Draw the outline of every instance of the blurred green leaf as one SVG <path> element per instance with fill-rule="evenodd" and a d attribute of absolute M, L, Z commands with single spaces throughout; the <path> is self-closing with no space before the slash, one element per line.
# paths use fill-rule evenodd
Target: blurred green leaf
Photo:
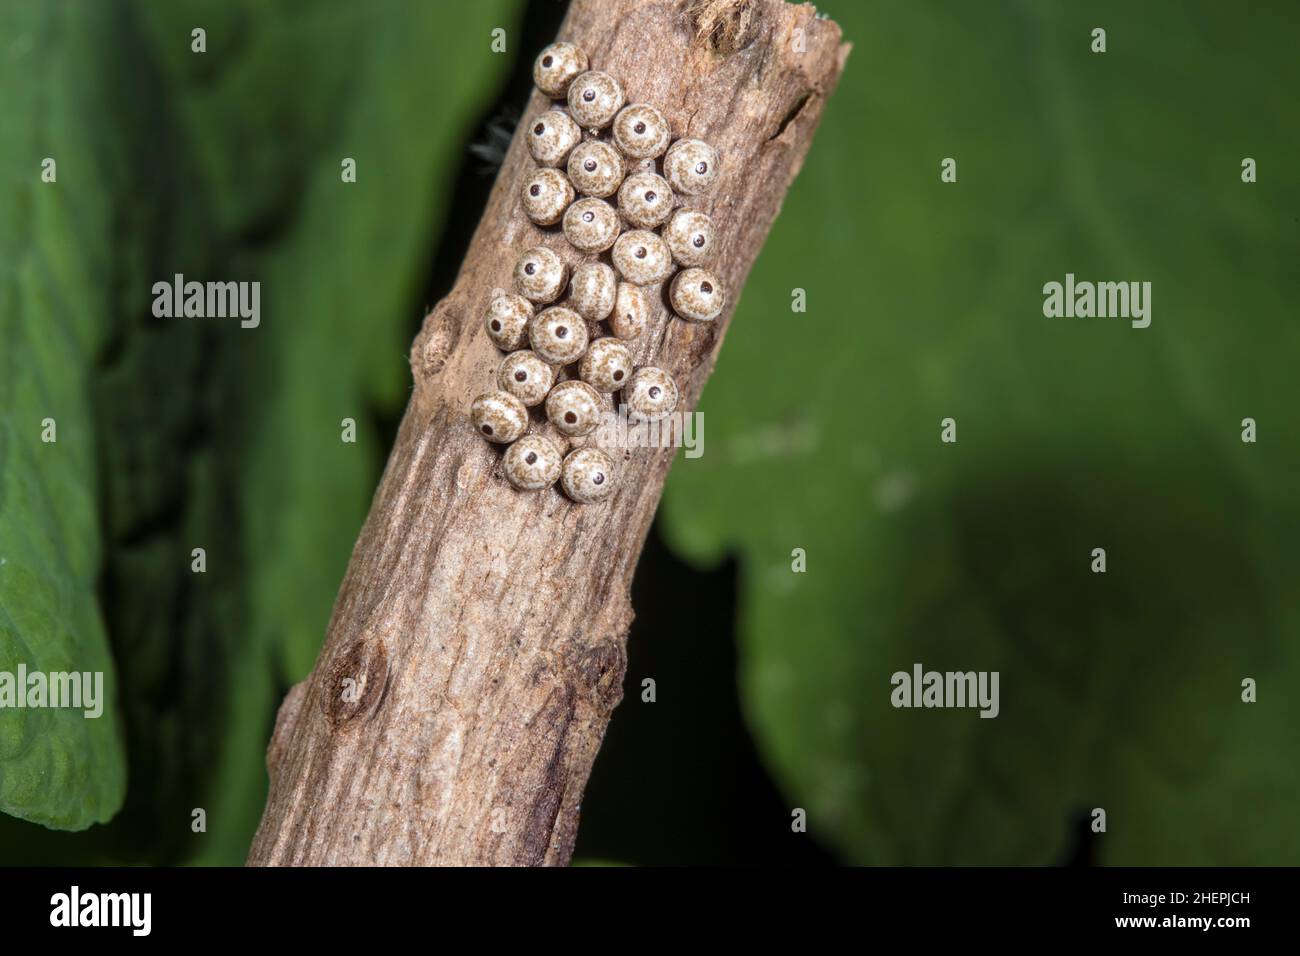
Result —
<path fill-rule="evenodd" d="M 118 687 L 95 589 L 102 549 L 94 475 L 95 439 L 89 389 L 92 360 L 104 333 L 92 320 L 106 275 L 103 245 L 107 245 L 110 200 L 98 171 L 79 166 L 76 156 L 89 145 L 66 108 L 66 89 L 58 80 L 74 52 L 53 42 L 49 19 L 38 4 L 7 4 L 0 8 L 0 88 L 6 91 L 0 126 L 4 202 L 0 203 L 0 669 L 17 681 L 18 671 L 103 674 L 102 714 L 85 717 L 86 708 L 0 708 L 0 811 L 53 829 L 80 830 L 108 819 L 121 807 L 126 785 L 126 759 L 117 718 Z M 83 200 L 63 184 L 81 174 L 93 194 Z M 45 157 L 55 157 L 53 184 L 40 181 Z M 27 686 L 16 686 L 17 694 L 26 698 Z"/>
<path fill-rule="evenodd" d="M 262 326 L 233 334 L 231 367 L 215 377 L 227 390 L 214 402 L 239 461 L 239 496 L 232 515 L 242 533 L 230 560 L 247 605 L 247 629 L 228 664 L 232 694 L 209 805 L 209 831 L 199 863 L 242 860 L 265 799 L 264 747 L 280 693 L 273 676 L 288 684 L 307 676 L 321 644 L 332 605 L 386 450 L 375 419 L 399 411 L 410 385 L 406 357 L 413 321 L 409 303 L 420 290 L 470 131 L 504 72 L 505 58 L 490 52 L 490 29 L 513 22 L 513 1 L 452 6 L 390 2 L 368 5 L 333 3 L 296 11 L 278 7 L 250 7 L 215 35 L 233 65 L 212 77 L 192 77 L 192 58 L 163 39 L 188 31 L 191 13 L 152 5 L 145 26 L 181 94 L 179 126 L 190 133 L 208 197 L 223 234 L 238 237 L 231 261 L 236 272 L 262 281 Z M 341 182 L 342 159 L 356 160 L 356 183 Z M 344 418 L 356 421 L 356 444 L 340 441 Z M 221 820 L 238 824 L 220 833 Z"/>
<path fill-rule="evenodd" d="M 60 175 L 60 189 L 110 202 L 111 231 L 77 237 L 111 264 L 84 318 L 104 345 L 94 370 L 93 405 L 101 434 L 99 495 L 104 504 L 106 618 L 121 671 L 134 783 L 124 811 L 107 833 L 83 841 L 57 840 L 0 821 L 5 860 L 241 863 L 265 802 L 265 746 L 282 692 L 309 671 L 322 641 L 333 601 L 384 459 L 387 422 L 400 413 L 410 381 L 406 355 L 430 263 L 469 135 L 510 60 L 490 51 L 491 29 L 515 22 L 515 0 L 454 6 L 404 2 L 284 4 L 205 2 L 169 4 L 121 1 L 107 4 L 53 3 L 46 8 L 53 44 L 77 62 L 54 71 L 84 129 L 84 155 L 107 182 L 88 184 Z M 150 315 L 152 284 L 180 272 L 188 279 L 261 282 L 261 325 L 245 330 L 234 320 L 157 320 Z M 207 573 L 190 573 L 191 550 L 206 549 Z M 191 31 L 207 30 L 207 54 L 191 53 Z M 206 809 L 207 833 L 191 833 L 191 810 Z M 356 444 L 340 440 L 345 417 L 356 420 Z M 343 159 L 356 160 L 356 183 L 341 181 Z"/>
<path fill-rule="evenodd" d="M 737 551 L 743 567 L 741 683 L 751 725 L 791 804 L 809 809 L 809 833 L 858 863 L 1052 863 L 1087 839 L 1096 861 L 1113 864 L 1260 864 L 1300 862 L 1296 752 L 1300 552 L 1300 444 L 1294 379 L 1300 353 L 1296 155 L 1300 147 L 1294 5 L 1234 9 L 1215 4 L 988 5 L 832 1 L 821 4 L 856 46 L 798 181 L 752 276 L 702 406 L 708 425 L 704 457 L 676 464 L 662 514 L 670 543 L 700 564 Z M 890 675 L 919 661 L 929 670 L 1000 670 L 1001 716 L 984 721 L 973 711 L 892 709 Z M 1153 325 L 1138 331 L 1122 320 L 1044 318 L 1041 287 L 1070 273 L 1088 280 L 1151 280 Z M 1079 821 L 1096 806 L 1108 810 L 1108 833 L 1090 838 Z M 1240 703 L 1242 678 L 1259 680 L 1259 704 Z M 1109 53 L 1090 53 L 1090 31 L 1105 26 Z M 1108 550 L 1107 574 L 1089 573 L 1093 547 Z M 958 443 L 940 443 L 940 419 L 956 418 Z M 1241 159 L 1258 160 L 1259 183 L 1240 182 Z M 1240 442 L 1242 418 L 1259 422 L 1259 443 Z M 958 160 L 958 182 L 940 183 L 942 158 Z M 807 549 L 807 573 L 791 573 L 792 549 Z M 807 314 L 791 313 L 793 289 L 807 289 Z"/>

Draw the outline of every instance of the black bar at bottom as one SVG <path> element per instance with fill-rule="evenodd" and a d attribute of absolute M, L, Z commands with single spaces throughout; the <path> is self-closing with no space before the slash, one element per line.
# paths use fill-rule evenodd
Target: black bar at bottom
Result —
<path fill-rule="evenodd" d="M 1288 934 L 1297 869 L 862 869 L 816 870 L 575 868 L 563 870 L 416 869 L 104 869 L 5 869 L 0 904 L 6 944 L 35 936 L 115 937 L 128 944 L 144 937 L 174 942 L 360 945 L 377 934 L 433 932 L 430 945 L 467 945 L 462 933 L 490 934 L 494 946 L 512 937 L 587 938 L 591 944 L 625 935 L 689 934 L 693 943 L 783 931 L 850 934 L 850 938 L 888 940 L 895 933 L 927 942 L 944 938 L 1028 939 L 1043 931 L 1070 937 L 1127 936 L 1137 940 L 1186 940 L 1194 936 L 1229 943 L 1244 933 Z"/>

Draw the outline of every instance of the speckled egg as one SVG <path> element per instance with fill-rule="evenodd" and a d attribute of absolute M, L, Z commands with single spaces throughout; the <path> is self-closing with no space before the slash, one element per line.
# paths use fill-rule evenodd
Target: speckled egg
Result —
<path fill-rule="evenodd" d="M 670 135 L 669 123 L 658 109 L 647 104 L 631 104 L 622 109 L 615 118 L 612 133 L 615 141 L 626 156 L 636 159 L 648 159 L 660 156 L 668 146 Z"/>
<path fill-rule="evenodd" d="M 702 265 L 708 258 L 714 247 L 715 230 L 711 218 L 702 212 L 682 209 L 675 212 L 661 233 L 669 248 L 674 260 L 680 265 L 685 267 Z"/>
<path fill-rule="evenodd" d="M 560 306 L 549 308 L 538 314 L 530 321 L 528 332 L 532 350 L 544 361 L 553 365 L 565 365 L 577 361 L 586 351 L 588 344 L 588 329 L 586 323 L 578 313 L 566 307 Z"/>
<path fill-rule="evenodd" d="M 618 282 L 616 274 L 611 266 L 601 262 L 582 262 L 573 269 L 568 305 L 589 321 L 601 321 L 608 317 L 615 306 Z"/>
<path fill-rule="evenodd" d="M 645 365 L 634 373 L 631 380 L 623 390 L 623 400 L 628 409 L 628 417 L 631 422 L 649 422 L 663 419 L 675 410 L 678 399 L 678 388 L 671 375 L 659 368 Z"/>
<path fill-rule="evenodd" d="M 718 170 L 718 156 L 712 146 L 696 138 L 676 141 L 668 150 L 663 163 L 664 174 L 675 191 L 688 195 L 696 195 L 708 190 L 715 182 Z"/>
<path fill-rule="evenodd" d="M 552 440 L 542 435 L 532 434 L 519 439 L 507 449 L 503 459 L 503 470 L 511 485 L 521 491 L 538 491 L 554 485 L 560 476 L 562 469 L 563 454 L 559 446 Z"/>
<path fill-rule="evenodd" d="M 577 124 L 566 114 L 558 110 L 548 110 L 533 119 L 526 139 L 531 154 L 539 165 L 553 167 L 562 165 L 573 149 L 581 140 L 581 131 Z"/>
<path fill-rule="evenodd" d="M 720 314 L 725 304 L 725 293 L 720 281 L 712 272 L 698 268 L 689 268 L 679 273 L 674 279 L 670 288 L 670 300 L 675 311 L 682 317 L 696 321 L 711 321 Z"/>
<path fill-rule="evenodd" d="M 569 157 L 567 164 L 569 178 L 576 190 L 584 195 L 603 198 L 613 195 L 624 180 L 625 168 L 622 156 L 606 142 L 589 140 L 575 147 Z"/>
<path fill-rule="evenodd" d="M 540 168 L 527 178 L 521 188 L 522 205 L 529 219 L 539 225 L 553 225 L 559 221 L 565 210 L 575 197 L 575 190 L 563 172 L 553 168 Z"/>
<path fill-rule="evenodd" d="M 498 371 L 498 385 L 500 389 L 514 395 L 526 406 L 535 406 L 543 402 L 554 382 L 554 368 L 530 350 L 520 350 L 512 353 L 503 360 Z"/>
<path fill-rule="evenodd" d="M 484 327 L 491 341 L 502 350 L 511 351 L 522 348 L 526 341 L 528 323 L 535 312 L 532 303 L 520 295 L 506 293 L 493 297 L 484 316 Z"/>
<path fill-rule="evenodd" d="M 503 390 L 481 394 L 471 404 L 470 417 L 476 431 L 493 443 L 510 443 L 519 438 L 528 427 L 528 413 L 523 403 L 513 395 Z"/>
<path fill-rule="evenodd" d="M 634 174 L 626 178 L 619 189 L 617 198 L 619 210 L 628 222 L 641 229 L 653 229 L 667 220 L 672 211 L 675 199 L 666 179 L 648 171 Z"/>
<path fill-rule="evenodd" d="M 614 486 L 614 461 L 606 452 L 594 447 L 585 447 L 571 452 L 563 461 L 560 480 L 562 488 L 571 499 L 579 503 L 593 503 L 608 497 Z"/>
<path fill-rule="evenodd" d="M 599 393 L 584 381 L 568 380 L 555 385 L 546 399 L 545 408 L 548 420 L 563 434 L 572 437 L 580 437 L 590 434 L 599 425 L 604 405 Z"/>
<path fill-rule="evenodd" d="M 591 342 L 579 365 L 580 378 L 601 393 L 611 393 L 621 388 L 630 378 L 633 368 L 632 355 L 627 346 L 618 338 L 606 337 Z"/>
<path fill-rule="evenodd" d="M 545 304 L 554 301 L 562 292 L 567 282 L 567 269 L 558 255 L 550 249 L 543 247 L 535 247 L 525 251 L 518 260 L 514 272 L 514 280 L 517 291 L 532 302 Z"/>
<path fill-rule="evenodd" d="M 600 71 L 588 71 L 574 78 L 567 91 L 567 100 L 571 114 L 581 127 L 591 130 L 597 130 L 609 125 L 624 103 L 624 93 L 620 85 L 612 76 Z"/>
<path fill-rule="evenodd" d="M 534 82 L 538 89 L 548 96 L 557 99 L 565 97 L 573 79 L 588 69 L 588 59 L 586 53 L 578 46 L 565 42 L 557 42 L 549 45 L 542 50 L 535 61 L 533 71 Z"/>
<path fill-rule="evenodd" d="M 602 199 L 589 198 L 578 200 L 568 207 L 563 218 L 563 231 L 569 242 L 577 249 L 586 253 L 595 253 L 603 251 L 615 243 L 621 228 L 617 213 L 609 203 Z"/>
<path fill-rule="evenodd" d="M 639 286 L 626 282 L 618 284 L 614 307 L 609 317 L 610 328 L 618 338 L 628 340 L 637 338 L 644 333 L 648 326 L 650 318 L 650 309 L 648 298 Z"/>
<path fill-rule="evenodd" d="M 671 255 L 665 242 L 655 233 L 642 230 L 633 230 L 622 234 L 614 244 L 612 255 L 613 264 L 624 279 L 638 285 L 644 285 L 662 281 L 672 272 L 673 266 Z"/>

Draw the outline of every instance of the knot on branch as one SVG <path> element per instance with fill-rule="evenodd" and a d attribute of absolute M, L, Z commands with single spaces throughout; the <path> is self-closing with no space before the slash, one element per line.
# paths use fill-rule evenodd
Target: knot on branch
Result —
<path fill-rule="evenodd" d="M 570 656 L 575 688 L 583 699 L 591 703 L 599 714 L 608 715 L 622 701 L 622 689 L 627 665 L 626 652 L 621 635 L 613 635 L 608 639 L 577 650 Z"/>
<path fill-rule="evenodd" d="M 410 360 L 417 383 L 435 377 L 443 371 L 459 340 L 462 323 L 460 315 L 444 300 L 425 318 L 422 330 L 412 350 Z"/>
<path fill-rule="evenodd" d="M 372 712 L 383 694 L 388 672 L 386 649 L 381 639 L 362 639 L 352 644 L 330 667 L 321 691 L 321 707 L 331 726 L 337 729 L 367 716 Z"/>

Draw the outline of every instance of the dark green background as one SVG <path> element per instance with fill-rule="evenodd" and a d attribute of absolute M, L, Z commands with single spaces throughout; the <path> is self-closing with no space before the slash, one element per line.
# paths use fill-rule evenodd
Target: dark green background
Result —
<path fill-rule="evenodd" d="M 705 401 L 705 456 L 678 461 L 637 577 L 627 688 L 584 801 L 579 857 L 622 862 L 1300 864 L 1300 597 L 1300 430 L 1297 426 L 1300 80 L 1294 3 L 837 2 L 823 5 L 855 47 L 807 161 L 749 281 Z M 278 699 L 313 663 L 339 581 L 408 392 L 405 350 L 425 309 L 448 289 L 493 178 L 492 159 L 528 91 L 528 65 L 563 16 L 562 3 L 291 2 L 0 0 L 0 665 L 113 669 L 113 716 L 91 724 L 58 712 L 0 711 L 0 862 L 239 863 L 264 801 L 263 752 Z M 150 286 L 174 274 L 262 281 L 262 327 L 152 319 Z M 889 675 L 920 660 L 928 669 L 1001 671 L 1001 717 L 889 707 Z M 1151 281 L 1153 323 L 1043 318 L 1041 286 L 1070 272 L 1082 279 Z M 341 157 L 357 159 L 358 183 L 339 183 Z M 789 832 L 793 807 L 808 810 L 808 835 Z M 57 158 L 58 184 L 39 183 L 43 157 Z M 358 444 L 338 441 L 342 418 L 358 420 Z M 1091 808 L 1107 809 L 1107 833 L 1087 831 Z M 1107 548 L 1108 573 L 1089 573 L 1092 548 Z M 207 548 L 207 574 L 188 572 L 194 546 Z M 1239 702 L 1245 676 L 1259 681 L 1259 703 Z M 207 29 L 208 53 L 190 53 L 192 27 Z M 39 442 L 44 417 L 58 420 L 58 444 Z M 957 419 L 958 443 L 939 442 L 942 418 Z M 192 807 L 207 809 L 208 832 L 190 833 Z M 942 158 L 958 160 L 958 182 L 940 183 Z M 658 703 L 640 703 L 642 678 L 656 678 Z M 490 52 L 491 29 L 507 29 L 508 53 Z M 1258 421 L 1259 442 L 1240 442 L 1242 418 Z M 1245 156 L 1258 161 L 1259 183 L 1240 182 Z M 1107 53 L 1089 52 L 1095 26 L 1107 29 Z M 807 550 L 807 573 L 791 573 L 791 549 Z M 806 289 L 807 312 L 791 312 L 792 289 Z"/>

